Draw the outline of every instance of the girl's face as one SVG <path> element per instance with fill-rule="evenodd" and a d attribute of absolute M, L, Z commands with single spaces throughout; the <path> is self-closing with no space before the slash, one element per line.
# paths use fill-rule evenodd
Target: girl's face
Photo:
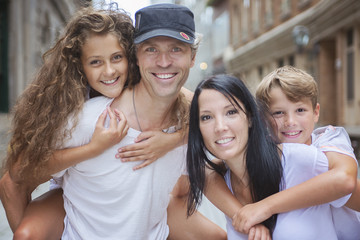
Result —
<path fill-rule="evenodd" d="M 242 110 L 237 108 L 236 104 L 232 104 L 223 94 L 215 90 L 204 89 L 199 96 L 199 120 L 200 129 L 206 148 L 214 155 L 220 159 L 227 161 L 243 159 L 248 140 L 249 120 Z M 243 104 L 239 101 L 238 101 L 243 109 Z"/>
<path fill-rule="evenodd" d="M 82 48 L 81 60 L 85 74 L 88 80 L 89 85 L 95 90 L 105 96 L 112 98 L 119 96 L 122 91 L 128 75 L 128 61 L 125 54 L 125 50 L 121 47 L 117 38 L 112 34 L 109 33 L 105 35 L 92 35 L 85 43 Z"/>

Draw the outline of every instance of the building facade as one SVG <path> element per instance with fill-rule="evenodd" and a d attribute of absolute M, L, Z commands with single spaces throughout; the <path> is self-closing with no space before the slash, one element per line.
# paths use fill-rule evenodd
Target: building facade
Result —
<path fill-rule="evenodd" d="M 0 112 L 8 112 L 14 104 L 18 96 L 22 93 L 26 86 L 31 80 L 37 69 L 42 63 L 42 54 L 53 45 L 69 18 L 79 7 L 88 5 L 91 1 L 83 0 L 0 0 L 0 98 Z"/>
<path fill-rule="evenodd" d="M 258 84 L 264 76 L 279 66 L 290 65 L 306 70 L 316 79 L 319 87 L 319 100 L 321 107 L 319 125 L 340 125 L 345 127 L 351 138 L 358 160 L 360 156 L 360 1 L 356 0 L 209 0 L 208 3 L 215 9 L 222 9 L 226 6 L 230 19 L 229 29 L 230 35 L 230 43 L 222 57 L 225 71 L 243 78 L 253 93 Z M 213 59 L 214 63 L 219 59 Z"/>

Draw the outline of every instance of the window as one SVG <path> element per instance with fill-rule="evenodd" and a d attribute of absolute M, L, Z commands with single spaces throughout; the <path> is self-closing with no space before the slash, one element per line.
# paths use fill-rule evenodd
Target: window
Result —
<path fill-rule="evenodd" d="M 347 100 L 350 101 L 354 100 L 354 86 L 355 88 L 354 81 L 354 57 L 353 34 L 353 29 L 349 29 L 347 33 L 347 45 L 346 58 L 347 62 L 346 66 L 346 70 L 347 96 Z"/>

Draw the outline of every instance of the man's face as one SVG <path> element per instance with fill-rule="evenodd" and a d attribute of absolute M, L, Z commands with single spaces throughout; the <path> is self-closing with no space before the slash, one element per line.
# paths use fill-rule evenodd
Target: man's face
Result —
<path fill-rule="evenodd" d="M 141 77 L 141 83 L 145 85 L 150 95 L 161 97 L 176 97 L 187 79 L 189 74 L 190 68 L 194 65 L 195 57 L 192 53 L 190 45 L 181 41 L 168 37 L 154 37 L 139 44 L 137 51 L 138 66 L 139 66 Z"/>

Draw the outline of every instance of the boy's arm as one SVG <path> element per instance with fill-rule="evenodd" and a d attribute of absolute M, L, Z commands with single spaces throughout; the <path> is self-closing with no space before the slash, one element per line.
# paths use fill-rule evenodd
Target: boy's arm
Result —
<path fill-rule="evenodd" d="M 360 179 L 357 179 L 357 182 L 356 187 L 350 198 L 346 204 L 344 205 L 356 211 L 360 212 Z"/>
<path fill-rule="evenodd" d="M 309 207 L 330 202 L 352 193 L 356 184 L 356 180 L 357 166 L 353 159 L 349 156 L 334 152 L 327 152 L 326 155 L 329 162 L 329 171 L 325 172 L 302 183 L 287 189 L 268 197 L 265 199 L 256 203 L 247 205 L 238 211 L 235 217 L 236 223 L 239 229 L 246 231 L 252 226 L 265 220 L 274 214 L 291 211 L 297 209 Z"/>
<path fill-rule="evenodd" d="M 206 178 L 205 189 L 204 194 L 209 200 L 215 206 L 230 218 L 232 218 L 239 209 L 243 207 L 243 206 L 236 198 L 231 192 L 229 188 L 228 188 L 224 179 L 220 174 L 213 170 L 206 168 L 205 172 L 206 174 Z"/>
<path fill-rule="evenodd" d="M 245 234 L 249 234 L 248 237 L 249 240 L 256 239 L 271 239 L 271 235 L 269 230 L 264 225 L 260 224 L 255 225 L 246 230 L 238 228 L 238 226 L 236 223 L 237 219 L 234 219 L 236 216 L 236 212 L 242 208 L 243 206 L 236 198 L 231 192 L 226 183 L 224 179 L 220 174 L 213 170 L 206 168 L 206 185 L 204 194 L 209 200 L 215 206 L 221 211 L 229 217 L 233 219 L 233 227 L 237 231 Z M 218 164 L 223 164 L 217 159 L 212 162 L 218 162 Z"/>

